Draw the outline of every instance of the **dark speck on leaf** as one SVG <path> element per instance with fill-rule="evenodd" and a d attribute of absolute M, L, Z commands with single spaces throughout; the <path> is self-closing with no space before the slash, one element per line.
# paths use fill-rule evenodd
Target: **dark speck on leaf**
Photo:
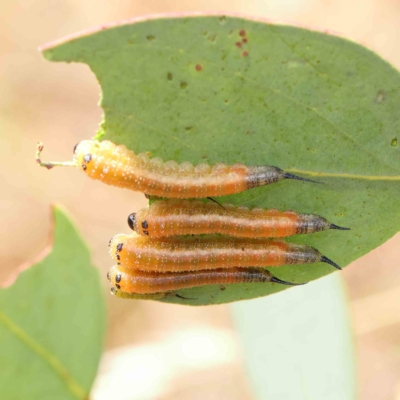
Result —
<path fill-rule="evenodd" d="M 386 94 L 384 90 L 379 90 L 376 95 L 375 102 L 377 103 L 381 103 L 385 101 L 386 99 Z"/>
<path fill-rule="evenodd" d="M 180 84 L 180 88 L 183 89 L 185 89 L 187 86 L 188 85 L 187 82 L 182 81 Z"/>
<path fill-rule="evenodd" d="M 173 78 L 173 76 L 171 72 L 168 72 L 167 74 L 167 78 L 170 82 Z"/>
<path fill-rule="evenodd" d="M 239 31 L 239 35 L 243 37 L 247 34 L 246 33 L 244 29 L 243 29 Z"/>
<path fill-rule="evenodd" d="M 149 41 L 151 41 L 155 39 L 155 36 L 153 35 L 150 35 L 146 36 L 146 39 Z"/>
<path fill-rule="evenodd" d="M 197 64 L 195 68 L 197 72 L 198 71 L 201 71 L 202 70 L 202 66 L 199 64 Z"/>

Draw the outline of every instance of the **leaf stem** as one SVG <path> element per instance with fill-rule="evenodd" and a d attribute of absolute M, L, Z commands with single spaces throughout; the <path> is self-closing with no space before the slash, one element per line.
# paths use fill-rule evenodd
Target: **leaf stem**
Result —
<path fill-rule="evenodd" d="M 44 147 L 43 143 L 39 142 L 37 143 L 36 160 L 36 161 L 39 165 L 48 169 L 52 169 L 55 166 L 72 166 L 76 167 L 77 165 L 76 161 L 56 162 L 42 162 L 41 159 L 41 151 L 42 153 Z"/>

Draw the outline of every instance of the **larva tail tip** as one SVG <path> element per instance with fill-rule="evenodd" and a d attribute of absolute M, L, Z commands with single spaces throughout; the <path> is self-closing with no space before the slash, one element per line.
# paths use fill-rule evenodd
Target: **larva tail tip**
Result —
<path fill-rule="evenodd" d="M 342 227 L 339 226 L 334 224 L 330 224 L 329 228 L 331 229 L 344 230 L 350 230 L 350 228 Z"/>
<path fill-rule="evenodd" d="M 314 183 L 322 184 L 324 182 L 320 182 L 316 181 L 306 178 L 302 177 L 286 172 L 285 172 L 283 176 L 284 178 L 288 179 L 292 179 L 304 181 Z"/>
<path fill-rule="evenodd" d="M 285 285 L 294 286 L 304 285 L 305 284 L 309 282 L 299 283 L 294 283 L 286 281 L 284 281 L 278 278 L 274 277 L 272 277 L 271 280 L 271 282 L 277 283 Z"/>
<path fill-rule="evenodd" d="M 336 269 L 341 270 L 342 270 L 342 268 L 334 262 L 326 257 L 324 256 L 322 256 L 320 260 L 322 262 L 328 263 L 329 264 L 336 268 Z"/>

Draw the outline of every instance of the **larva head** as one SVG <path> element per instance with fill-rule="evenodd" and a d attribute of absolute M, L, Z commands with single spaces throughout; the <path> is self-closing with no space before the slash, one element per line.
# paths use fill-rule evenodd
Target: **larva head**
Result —
<path fill-rule="evenodd" d="M 90 170 L 93 164 L 92 160 L 98 152 L 100 148 L 100 142 L 93 140 L 84 140 L 76 145 L 74 149 L 74 160 L 79 168 L 85 171 Z"/>
<path fill-rule="evenodd" d="M 109 253 L 113 259 L 117 261 L 118 263 L 120 260 L 120 253 L 123 251 L 124 245 L 126 241 L 129 236 L 124 234 L 119 234 L 117 235 L 116 235 L 110 240 L 109 245 Z"/>
<path fill-rule="evenodd" d="M 123 292 L 128 293 L 132 292 L 131 287 L 131 280 L 128 275 L 126 271 L 121 266 L 117 265 L 112 267 L 111 268 L 107 274 L 107 277 L 112 287 L 114 287 L 119 290 Z"/>
<path fill-rule="evenodd" d="M 141 236 L 149 236 L 149 228 L 151 224 L 149 218 L 149 209 L 142 209 L 137 212 L 138 213 L 133 213 L 129 215 L 128 220 L 128 224 L 132 230 L 133 230 L 138 234 Z M 153 207 L 152 207 L 153 210 L 157 208 Z"/>

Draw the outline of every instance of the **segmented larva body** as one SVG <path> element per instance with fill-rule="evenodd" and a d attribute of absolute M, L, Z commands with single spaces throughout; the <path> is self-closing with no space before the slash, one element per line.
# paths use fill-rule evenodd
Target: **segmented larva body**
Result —
<path fill-rule="evenodd" d="M 293 283 L 283 281 L 273 276 L 269 271 L 258 268 L 228 268 L 203 271 L 197 271 L 178 273 L 162 273 L 134 270 L 120 265 L 116 265 L 111 268 L 107 275 L 111 285 L 117 288 L 123 293 L 148 294 L 171 291 L 199 286 L 218 284 L 250 283 L 263 282 L 273 282 L 288 285 L 298 285 Z M 129 296 L 125 295 L 125 298 Z"/>
<path fill-rule="evenodd" d="M 136 234 L 130 235 L 119 234 L 113 237 L 110 242 L 110 254 L 112 258 L 122 265 L 128 268 L 148 271 L 169 272 L 195 271 L 222 268 L 243 267 L 271 267 L 292 264 L 308 264 L 318 262 L 326 262 L 340 269 L 335 263 L 325 257 L 317 250 L 309 246 L 302 244 L 287 243 L 283 241 L 273 241 L 265 239 L 256 239 L 221 237 L 183 237 L 153 238 L 141 237 Z"/>
<path fill-rule="evenodd" d="M 259 208 L 251 209 L 241 206 L 237 207 L 228 204 L 220 205 L 208 202 L 181 200 L 170 200 L 166 201 L 157 201 L 145 209 L 129 215 L 128 220 L 129 227 L 140 235 L 155 238 L 179 235 L 220 234 L 237 237 L 258 238 L 274 238 L 285 237 L 297 234 L 305 234 L 330 229 L 346 229 L 330 223 L 320 216 L 308 214 L 298 214 L 293 211 L 281 212 L 275 209 L 266 210 Z"/>
<path fill-rule="evenodd" d="M 211 167 L 207 164 L 200 164 L 196 166 L 186 162 L 179 165 L 174 161 L 163 162 L 159 157 L 150 159 L 145 153 L 136 155 L 124 146 L 114 144 L 109 141 L 84 140 L 77 145 L 74 152 L 74 163 L 90 177 L 111 185 L 142 192 L 149 195 L 170 198 L 201 198 L 221 196 L 237 193 L 256 187 L 271 184 L 283 179 L 291 179 L 308 180 L 285 172 L 276 167 L 268 166 L 247 166 L 240 164 L 228 166 L 224 164 L 217 164 Z M 42 163 L 38 156 L 38 163 L 51 168 L 51 163 Z"/>

